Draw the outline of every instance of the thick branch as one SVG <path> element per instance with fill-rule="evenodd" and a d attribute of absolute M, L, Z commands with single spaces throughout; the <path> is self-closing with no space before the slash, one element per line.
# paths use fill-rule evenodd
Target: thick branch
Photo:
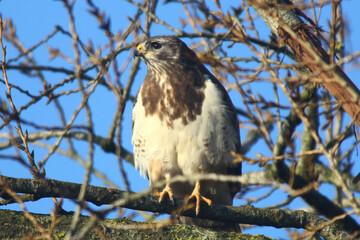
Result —
<path fill-rule="evenodd" d="M 248 0 L 247 2 L 252 6 L 263 19 L 275 34 L 277 34 L 292 50 L 297 57 L 312 73 L 316 74 L 318 78 L 323 79 L 322 84 L 337 100 L 343 108 L 355 121 L 358 125 L 360 124 L 359 105 L 358 101 L 360 94 L 358 89 L 338 66 L 331 66 L 329 57 L 312 31 L 313 26 L 307 26 L 292 9 L 296 7 L 288 5 L 288 1 L 279 0 L 275 1 L 271 0 Z M 313 190 L 301 196 L 307 203 L 329 219 L 345 213 L 344 210 L 336 205 L 316 190 Z M 290 124 L 286 121 L 283 127 L 282 135 L 278 139 L 274 152 L 274 156 L 283 155 L 286 146 L 286 143 L 290 141 L 293 131 L 300 121 L 293 110 L 287 120 L 293 122 Z M 277 161 L 274 165 L 274 176 L 279 176 L 283 182 L 289 183 L 290 179 L 290 171 L 283 161 Z M 349 229 L 359 229 L 359 225 L 349 216 L 342 220 L 343 226 Z M 296 176 L 294 183 L 293 188 L 302 188 L 309 183 Z M 307 100 L 311 99 L 310 95 Z"/>
<path fill-rule="evenodd" d="M 251 224 L 263 226 L 283 227 L 292 228 L 301 228 L 311 230 L 326 223 L 325 219 L 320 218 L 315 214 L 305 212 L 300 210 L 296 211 L 276 209 L 263 209 L 255 208 L 251 206 L 235 207 L 214 204 L 210 207 L 203 205 L 198 217 L 225 222 L 235 222 L 245 224 Z M 179 209 L 184 209 L 184 202 L 176 198 L 174 204 L 168 202 L 158 203 L 158 197 L 153 195 L 133 194 L 128 195 L 123 191 L 101 187 L 92 186 L 88 186 L 86 192 L 85 200 L 99 206 L 106 204 L 111 204 L 117 200 L 124 199 L 123 204 L 119 206 L 137 210 L 166 213 L 170 214 L 179 213 L 184 216 L 195 217 L 194 208 L 180 213 Z M 18 193 L 22 193 L 33 194 L 40 198 L 51 197 L 59 197 L 73 199 L 77 199 L 82 184 L 71 183 L 47 179 L 48 180 L 38 179 L 28 179 L 14 178 L 2 176 L 3 182 L 14 191 Z M 341 228 L 338 224 L 331 224 L 318 231 L 320 235 L 328 239 L 342 239 L 349 234 Z"/>
<path fill-rule="evenodd" d="M 333 218 L 340 215 L 345 214 L 345 211 L 340 207 L 334 203 L 325 196 L 316 190 L 312 189 L 312 190 L 302 195 L 301 198 L 318 212 L 329 219 Z M 278 138 L 273 152 L 274 156 L 279 156 L 284 154 L 287 144 L 290 142 L 295 129 L 301 122 L 293 109 L 284 122 L 282 128 L 281 134 Z M 284 182 L 289 184 L 291 179 L 291 172 L 288 166 L 282 161 L 275 161 L 272 167 L 273 176 L 280 179 L 280 181 Z M 348 216 L 343 219 L 339 220 L 339 223 L 350 231 L 359 230 L 359 226 L 355 220 L 352 217 Z M 300 96 L 300 102 L 309 102 L 315 92 L 314 86 L 306 85 Z M 295 189 L 299 189 L 304 187 L 310 183 L 306 181 L 299 176 L 295 175 L 293 184 L 290 186 Z"/>
<path fill-rule="evenodd" d="M 330 57 L 322 47 L 320 42 L 313 30 L 315 26 L 309 26 L 300 19 L 293 5 L 289 5 L 289 1 L 283 0 L 248 0 L 248 4 L 252 6 L 276 35 L 291 49 L 301 63 L 302 62 L 315 75 L 322 80 L 321 83 L 331 94 L 337 100 L 339 104 L 360 127 L 360 91 L 338 65 L 332 64 Z"/>
<path fill-rule="evenodd" d="M 126 218 L 119 219 L 106 219 L 100 222 L 86 235 L 86 239 L 101 239 L 102 234 L 107 239 L 117 239 L 121 240 L 136 239 L 203 239 L 207 238 L 216 239 L 237 239 L 270 240 L 270 238 L 259 235 L 254 236 L 246 234 L 225 232 L 218 232 L 194 226 L 182 225 L 170 225 L 160 228 L 155 227 L 151 224 L 144 224 L 139 222 L 131 221 Z M 6 210 L 0 210 L 0 226 L 6 226 L 0 230 L 0 239 L 23 239 L 28 236 L 41 235 L 41 234 L 21 212 Z M 58 223 L 54 229 L 53 233 L 54 239 L 63 239 L 71 224 L 73 214 L 63 215 L 58 214 L 57 219 Z M 52 219 L 51 215 L 36 214 L 32 214 L 39 223 L 40 221 L 45 229 L 51 229 Z M 89 223 L 90 217 L 84 216 L 80 216 L 79 229 Z M 119 227 L 119 229 L 113 230 L 108 228 L 110 226 Z"/>

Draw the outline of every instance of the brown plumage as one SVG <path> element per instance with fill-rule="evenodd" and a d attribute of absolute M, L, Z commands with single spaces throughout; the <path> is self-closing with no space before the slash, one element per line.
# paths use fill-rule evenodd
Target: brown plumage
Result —
<path fill-rule="evenodd" d="M 157 36 L 146 40 L 138 44 L 135 54 L 144 60 L 148 68 L 145 79 L 137 95 L 133 111 L 133 135 L 132 140 L 134 147 L 135 165 L 142 174 L 149 177 L 150 184 L 179 175 L 190 177 L 199 174 L 215 173 L 237 175 L 241 175 L 241 164 L 234 164 L 230 151 L 240 152 L 240 139 L 238 123 L 233 105 L 226 91 L 219 81 L 210 73 L 191 50 L 179 38 L 168 36 Z M 234 196 L 240 189 L 240 184 L 210 181 L 204 181 L 194 183 L 178 183 L 168 184 L 160 194 L 160 200 L 187 197 L 196 202 L 196 212 L 201 211 L 200 202 L 232 205 Z M 240 231 L 238 224 L 218 222 L 194 218 L 182 217 L 181 222 L 188 224 L 195 224 L 200 226 L 226 230 Z"/>

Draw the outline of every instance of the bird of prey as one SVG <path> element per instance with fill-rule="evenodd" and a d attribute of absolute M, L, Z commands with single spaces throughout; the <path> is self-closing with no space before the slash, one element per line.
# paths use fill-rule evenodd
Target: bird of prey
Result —
<path fill-rule="evenodd" d="M 210 174 L 208 173 L 235 175 L 241 175 L 241 163 L 233 163 L 231 151 L 240 152 L 240 136 L 238 123 L 234 107 L 227 92 L 219 81 L 211 74 L 187 45 L 177 37 L 169 36 L 156 36 L 141 42 L 137 45 L 134 55 L 142 58 L 146 64 L 148 69 L 145 79 L 136 97 L 133 109 L 133 123 L 132 142 L 134 149 L 135 167 L 140 170 L 140 174 L 148 176 L 150 185 L 163 180 L 169 180 L 174 177 L 180 175 L 190 178 L 199 174 Z M 196 214 L 200 212 L 200 202 L 204 200 L 209 206 L 213 203 L 227 205 L 232 205 L 234 196 L 240 189 L 240 184 L 227 182 L 204 180 L 197 180 L 194 184 L 190 182 L 166 184 L 165 188 L 159 193 L 161 201 L 176 198 L 185 198 L 196 203 Z M 240 231 L 238 224 L 225 223 L 195 218 L 183 217 L 179 220 L 183 223 L 224 230 Z"/>

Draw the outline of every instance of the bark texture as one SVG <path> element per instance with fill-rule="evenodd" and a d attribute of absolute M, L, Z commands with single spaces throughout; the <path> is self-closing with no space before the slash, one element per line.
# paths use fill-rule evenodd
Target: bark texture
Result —
<path fill-rule="evenodd" d="M 299 10 L 296 9 L 296 6 L 285 0 L 247 0 L 248 4 L 252 6 L 269 27 L 292 51 L 298 60 L 303 63 L 310 70 L 321 85 L 324 86 L 337 101 L 340 106 L 348 113 L 356 124 L 360 127 L 360 91 L 339 66 L 334 63 L 334 62 L 322 47 L 320 39 L 316 32 L 317 27 L 306 23 L 300 19 Z"/>
<path fill-rule="evenodd" d="M 213 204 L 210 208 L 206 204 L 202 204 L 200 213 L 197 217 L 213 220 L 227 222 L 233 222 L 243 224 L 254 224 L 260 226 L 270 226 L 280 228 L 284 227 L 293 228 L 300 228 L 309 230 L 313 230 L 323 225 L 318 231 L 321 236 L 327 239 L 343 239 L 349 235 L 339 224 L 333 223 L 328 223 L 323 219 L 314 214 L 299 210 L 265 209 L 256 208 L 251 206 L 244 206 L 238 207 Z M 85 194 L 85 201 L 90 202 L 98 206 L 110 204 L 114 206 L 144 211 L 158 212 L 191 217 L 195 217 L 195 212 L 193 207 L 185 206 L 183 201 L 179 199 L 175 199 L 174 203 L 166 202 L 158 203 L 158 196 L 135 193 L 127 193 L 120 190 L 94 186 L 89 185 Z M 0 188 L 8 188 L 17 193 L 24 193 L 33 195 L 35 199 L 50 197 L 58 197 L 76 200 L 80 190 L 81 184 L 72 183 L 48 179 L 25 179 L 2 176 L 2 182 Z M 107 212 L 103 211 L 99 211 L 95 213 L 101 218 Z"/>
<path fill-rule="evenodd" d="M 117 239 L 121 240 L 136 239 L 219 239 L 260 240 L 270 240 L 272 239 L 261 235 L 253 235 L 237 233 L 219 232 L 193 226 L 183 225 L 171 225 L 160 228 L 152 228 L 150 224 L 148 229 L 136 229 L 136 225 L 143 225 L 143 223 L 131 221 L 125 218 L 119 219 L 107 219 L 97 225 L 86 235 L 85 239 L 103 239 L 100 237 L 104 237 L 107 239 Z M 41 234 L 24 215 L 23 212 L 12 211 L 8 210 L 0 210 L 0 239 L 31 239 L 36 236 L 40 236 Z M 71 224 L 73 214 L 67 215 L 58 215 L 58 223 L 54 229 L 53 234 L 54 239 L 64 239 L 65 235 Z M 48 232 L 52 223 L 51 217 L 49 215 L 37 214 L 32 214 L 39 223 L 40 223 Z M 81 216 L 80 221 L 79 228 L 85 226 L 91 218 L 86 216 Z M 103 225 L 106 224 L 122 226 L 125 229 L 110 229 Z M 127 228 L 130 226 L 135 228 Z"/>

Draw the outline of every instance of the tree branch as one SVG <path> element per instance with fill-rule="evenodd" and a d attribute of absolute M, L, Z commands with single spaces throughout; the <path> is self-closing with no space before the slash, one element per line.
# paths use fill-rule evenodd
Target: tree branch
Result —
<path fill-rule="evenodd" d="M 108 152 L 115 153 L 118 146 L 115 144 L 113 140 L 96 135 L 95 136 L 93 141 L 102 148 L 104 152 Z M 51 131 L 35 132 L 28 135 L 28 141 L 31 142 L 42 139 L 47 139 L 61 136 L 64 131 L 58 131 L 55 130 Z M 88 133 L 83 132 L 79 131 L 67 131 L 63 137 L 68 137 L 74 139 L 87 141 L 88 137 Z M 122 147 L 121 157 L 126 161 L 132 164 L 134 163 L 133 156 L 130 152 L 123 148 Z M 10 139 L 0 142 L 0 149 L 4 149 L 9 147 L 13 145 Z M 5 133 L 0 133 L 0 138 L 9 138 L 9 134 Z M 16 137 L 14 138 L 17 143 L 21 142 L 21 137 Z"/>
<path fill-rule="evenodd" d="M 235 207 L 214 204 L 210 207 L 203 205 L 198 217 L 213 220 L 227 222 L 235 222 L 245 224 L 254 224 L 264 226 L 299 228 L 311 230 L 327 223 L 326 221 L 314 214 L 299 210 L 263 209 L 256 208 L 249 206 Z M 134 193 L 129 195 L 125 192 L 119 190 L 93 186 L 89 185 L 86 190 L 85 201 L 90 202 L 98 206 L 108 204 L 113 204 L 117 206 L 136 210 L 174 214 L 192 217 L 196 217 L 193 209 L 184 210 L 184 201 L 175 198 L 174 204 L 168 202 L 158 203 L 158 196 L 146 194 L 146 192 L 142 194 Z M 18 193 L 34 194 L 37 198 L 58 197 L 76 200 L 82 184 L 71 183 L 48 179 L 32 179 L 14 178 L 2 176 L 2 181 L 0 187 L 6 186 Z M 328 239 L 342 239 L 350 234 L 344 230 L 336 223 L 332 223 L 319 230 L 319 234 Z M 98 212 L 100 216 L 107 211 Z"/>
<path fill-rule="evenodd" d="M 260 235 L 256 235 L 254 236 L 247 234 L 228 232 L 219 232 L 194 226 L 184 225 L 168 225 L 160 228 L 156 226 L 161 224 L 146 224 L 130 220 L 126 218 L 122 218 L 118 219 L 106 219 L 96 224 L 92 231 L 85 235 L 85 239 L 101 239 L 101 236 L 105 236 L 105 239 L 116 239 L 123 240 L 134 239 L 134 235 L 138 239 L 203 239 L 207 238 L 214 239 L 233 239 L 270 240 L 270 238 Z M 12 211 L 8 210 L 0 210 L 0 226 L 6 226 L 0 233 L 0 239 L 24 239 L 24 237 L 41 235 L 41 233 L 33 226 L 29 220 L 25 218 L 23 212 Z M 62 239 L 70 226 L 72 219 L 72 214 L 65 215 L 57 214 L 57 224 L 52 232 L 55 239 Z M 37 214 L 32 214 L 39 223 L 40 221 L 45 229 L 50 229 L 53 223 L 53 219 L 51 215 Z M 87 216 L 80 216 L 79 224 L 79 228 L 83 227 L 92 219 Z"/>
<path fill-rule="evenodd" d="M 248 0 L 247 3 L 253 7 L 260 16 L 276 35 L 291 49 L 298 59 L 298 61 L 303 63 L 310 69 L 313 74 L 322 79 L 321 83 L 332 95 L 337 100 L 339 104 L 350 116 L 359 127 L 360 125 L 360 91 L 339 66 L 333 63 L 326 51 L 322 47 L 320 41 L 314 32 L 315 26 L 310 26 L 303 22 L 298 15 L 298 11 L 295 6 L 290 4 L 289 1 L 283 0 L 274 1 L 272 0 Z"/>

